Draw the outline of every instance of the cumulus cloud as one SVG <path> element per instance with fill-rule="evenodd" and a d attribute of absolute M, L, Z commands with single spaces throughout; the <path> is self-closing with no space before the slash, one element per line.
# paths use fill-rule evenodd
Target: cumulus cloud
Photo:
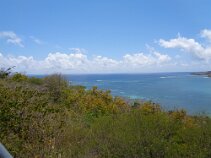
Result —
<path fill-rule="evenodd" d="M 202 44 L 198 42 L 194 39 L 190 38 L 182 37 L 180 35 L 176 38 L 168 40 L 160 39 L 159 42 L 160 45 L 165 48 L 177 48 L 181 49 L 186 52 L 188 52 L 192 54 L 196 57 L 200 59 L 206 60 L 207 61 L 211 60 L 211 48 L 208 44 L 207 46 Z M 204 37 L 208 38 L 209 32 L 209 30 L 204 31 L 206 32 L 202 33 Z"/>
<path fill-rule="evenodd" d="M 57 52 L 56 53 L 52 53 L 48 54 L 48 56 L 44 59 L 43 64 L 44 67 L 47 68 L 59 70 L 70 70 L 82 67 L 86 64 L 88 60 L 86 55 L 79 53 L 72 54 L 68 54 Z"/>
<path fill-rule="evenodd" d="M 117 70 L 120 64 L 120 61 L 115 60 L 107 57 L 97 56 L 93 58 L 94 59 L 89 60 L 89 64 L 91 69 L 97 72 L 101 72 L 105 71 L 107 72 L 112 71 L 112 68 L 115 72 L 116 68 Z"/>
<path fill-rule="evenodd" d="M 170 61 L 171 59 L 171 57 L 165 54 L 161 54 L 158 52 L 154 52 L 153 54 L 145 55 L 144 53 L 130 54 L 125 55 L 123 58 L 124 59 L 123 62 L 130 65 L 139 66 L 145 66 L 158 65 L 166 63 Z"/>
<path fill-rule="evenodd" d="M 125 72 L 142 72 L 147 70 L 151 68 L 152 72 L 155 67 L 164 65 L 170 63 L 171 59 L 168 55 L 159 53 L 160 52 L 155 52 L 147 54 L 141 53 L 131 54 L 127 54 L 122 57 L 122 59 L 118 60 L 113 59 L 106 57 L 100 56 L 96 56 L 89 58 L 85 54 L 80 52 L 72 53 L 66 54 L 68 53 L 55 52 L 57 53 L 49 53 L 45 59 L 41 60 L 35 60 L 32 56 L 28 57 L 22 56 L 15 57 L 13 56 L 5 56 L 2 54 L 0 54 L 0 65 L 5 67 L 12 66 L 16 66 L 18 72 L 19 71 L 30 73 L 53 73 L 57 72 L 66 73 L 102 73 Z"/>
<path fill-rule="evenodd" d="M 22 47 L 24 47 L 23 43 L 21 38 L 17 36 L 14 32 L 10 31 L 3 31 L 1 32 L 0 33 L 0 38 L 6 39 L 7 43 L 9 43 Z"/>
<path fill-rule="evenodd" d="M 211 41 L 211 30 L 205 29 L 201 31 L 201 37 L 206 38 Z"/>

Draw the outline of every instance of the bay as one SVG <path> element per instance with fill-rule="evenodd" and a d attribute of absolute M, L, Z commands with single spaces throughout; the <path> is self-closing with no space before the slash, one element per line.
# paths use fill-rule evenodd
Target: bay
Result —
<path fill-rule="evenodd" d="M 139 99 L 150 100 L 157 103 L 161 104 L 163 108 L 170 109 L 178 109 L 182 108 L 187 110 L 190 113 L 199 114 L 197 113 L 202 113 L 211 114 L 211 78 L 204 76 L 198 76 L 192 75 L 188 73 L 163 73 L 141 74 L 98 74 L 66 75 L 66 78 L 74 85 L 82 85 L 87 87 L 88 89 L 96 85 L 100 89 L 107 90 L 111 90 L 112 95 L 117 96 L 127 97 L 133 99 Z"/>

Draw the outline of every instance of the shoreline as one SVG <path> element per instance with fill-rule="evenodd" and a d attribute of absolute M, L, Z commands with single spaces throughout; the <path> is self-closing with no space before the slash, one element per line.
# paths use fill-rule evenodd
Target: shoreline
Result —
<path fill-rule="evenodd" d="M 205 72 L 192 72 L 191 75 L 193 75 L 202 76 L 211 77 L 211 71 L 207 71 Z"/>

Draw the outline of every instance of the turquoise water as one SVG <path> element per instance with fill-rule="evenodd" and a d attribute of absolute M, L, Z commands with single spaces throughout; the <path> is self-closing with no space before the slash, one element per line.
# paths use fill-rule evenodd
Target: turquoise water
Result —
<path fill-rule="evenodd" d="M 68 75 L 67 77 L 70 82 L 75 85 L 83 85 L 90 89 L 93 86 L 97 86 L 101 89 L 110 90 L 113 95 L 118 96 L 128 97 L 132 99 L 141 99 L 150 100 L 154 102 L 159 103 L 164 107 L 168 109 L 182 108 L 186 109 L 191 113 L 200 113 L 204 112 L 210 115 L 211 111 L 211 79 L 204 76 L 195 76 L 188 73 L 161 73 L 157 74 L 117 74 L 95 75 Z"/>

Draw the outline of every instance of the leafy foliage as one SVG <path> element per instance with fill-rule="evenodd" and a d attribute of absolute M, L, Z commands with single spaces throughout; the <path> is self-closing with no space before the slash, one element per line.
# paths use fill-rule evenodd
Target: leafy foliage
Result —
<path fill-rule="evenodd" d="M 16 73 L 11 76 L 11 80 L 17 82 L 23 82 L 28 80 L 28 77 L 27 76 L 20 73 Z"/>
<path fill-rule="evenodd" d="M 17 73 L 15 74 L 10 74 L 0 79 L 0 140 L 15 157 L 100 157 L 141 157 L 152 158 L 177 157 L 206 158 L 211 157 L 211 119 L 206 116 L 190 116 L 183 110 L 166 111 L 157 104 L 150 102 L 142 102 L 134 101 L 133 107 L 123 99 L 119 97 L 113 97 L 109 91 L 105 91 L 99 90 L 96 86 L 88 90 L 81 86 L 76 86 L 70 85 L 61 74 L 56 74 L 42 78 L 28 77 L 22 74 Z"/>

